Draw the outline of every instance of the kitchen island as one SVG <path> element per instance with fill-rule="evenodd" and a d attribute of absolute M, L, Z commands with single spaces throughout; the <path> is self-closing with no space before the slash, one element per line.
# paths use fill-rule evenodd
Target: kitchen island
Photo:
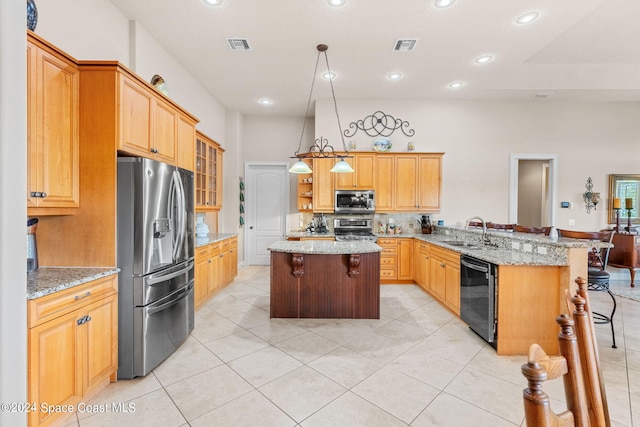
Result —
<path fill-rule="evenodd" d="M 270 317 L 275 318 L 335 318 L 380 319 L 380 247 L 373 242 L 365 241 L 337 242 L 321 241 L 278 241 L 268 248 L 271 253 L 271 270 L 270 274 L 271 288 Z"/>

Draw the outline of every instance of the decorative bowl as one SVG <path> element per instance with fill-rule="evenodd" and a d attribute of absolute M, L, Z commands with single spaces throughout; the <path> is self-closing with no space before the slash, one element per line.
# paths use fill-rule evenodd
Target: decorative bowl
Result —
<path fill-rule="evenodd" d="M 375 151 L 380 152 L 387 152 L 392 148 L 392 144 L 390 139 L 385 137 L 382 137 L 377 139 L 374 143 L 373 147 Z"/>

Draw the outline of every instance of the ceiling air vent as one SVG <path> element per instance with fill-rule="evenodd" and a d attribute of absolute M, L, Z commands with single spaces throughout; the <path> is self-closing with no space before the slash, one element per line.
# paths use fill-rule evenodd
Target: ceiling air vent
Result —
<path fill-rule="evenodd" d="M 239 38 L 228 38 L 226 39 L 230 46 L 231 50 L 238 51 L 248 51 L 252 50 L 249 44 L 247 39 Z"/>
<path fill-rule="evenodd" d="M 395 51 L 404 52 L 413 51 L 418 41 L 418 39 L 398 39 L 395 44 L 393 50 Z"/>

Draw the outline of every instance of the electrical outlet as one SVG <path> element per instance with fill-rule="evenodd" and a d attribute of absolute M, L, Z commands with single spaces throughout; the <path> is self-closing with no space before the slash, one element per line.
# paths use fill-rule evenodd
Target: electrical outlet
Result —
<path fill-rule="evenodd" d="M 521 243 L 513 241 L 515 242 L 512 242 L 512 249 L 516 250 L 520 249 L 520 244 Z"/>
<path fill-rule="evenodd" d="M 524 243 L 523 246 L 523 251 L 526 252 L 532 252 L 532 245 L 530 244 Z"/>
<path fill-rule="evenodd" d="M 537 249 L 538 253 L 542 255 L 546 255 L 547 253 L 547 248 L 545 247 L 538 247 Z"/>
<path fill-rule="evenodd" d="M 571 226 L 575 226 L 575 219 L 569 219 L 568 221 L 568 225 Z"/>

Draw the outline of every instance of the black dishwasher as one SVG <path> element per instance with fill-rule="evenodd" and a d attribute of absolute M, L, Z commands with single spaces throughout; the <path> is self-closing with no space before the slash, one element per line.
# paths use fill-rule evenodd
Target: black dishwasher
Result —
<path fill-rule="evenodd" d="M 497 324 L 497 294 L 496 277 L 497 269 L 495 264 L 462 254 L 460 264 L 461 283 L 460 296 L 460 318 L 468 324 L 470 328 L 495 348 L 497 336 L 496 332 Z"/>

